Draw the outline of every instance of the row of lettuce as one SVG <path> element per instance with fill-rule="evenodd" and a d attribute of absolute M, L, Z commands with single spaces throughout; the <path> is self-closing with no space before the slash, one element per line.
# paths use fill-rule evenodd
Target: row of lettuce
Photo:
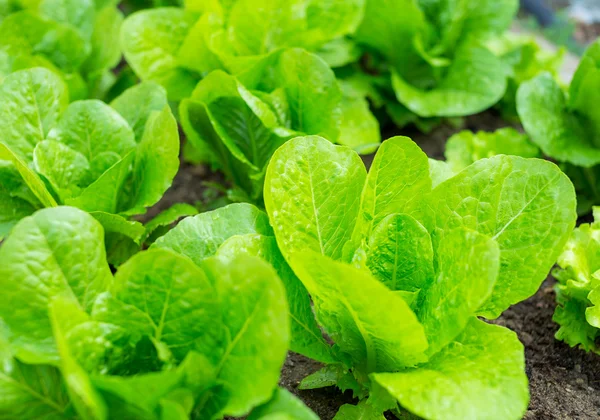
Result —
<path fill-rule="evenodd" d="M 480 320 L 497 318 L 506 308 L 534 294 L 563 249 L 576 222 L 576 194 L 570 181 L 554 163 L 506 155 L 480 160 L 448 179 L 408 137 L 390 138 L 380 147 L 369 173 L 356 152 L 317 136 L 293 138 L 278 149 L 268 166 L 265 183 L 266 213 L 251 204 L 234 204 L 188 218 L 112 272 L 108 262 L 102 224 L 91 214 L 69 206 L 42 209 L 18 222 L 0 248 L 0 285 L 6 294 L 0 309 L 4 333 L 1 413 L 14 418 L 73 418 L 204 419 L 248 415 L 252 418 L 315 419 L 315 415 L 276 383 L 288 348 L 325 364 L 324 368 L 304 379 L 300 387 L 306 390 L 334 385 L 353 392 L 359 403 L 341 406 L 337 419 L 382 418 L 385 411 L 411 413 L 428 419 L 521 418 L 528 405 L 528 390 L 523 347 L 512 331 Z"/>
<path fill-rule="evenodd" d="M 202 419 L 248 415 L 250 419 L 315 419 L 315 415 L 276 383 L 288 348 L 327 365 L 301 382 L 304 389 L 333 386 L 352 391 L 359 403 L 341 407 L 338 419 L 381 418 L 387 410 L 431 419 L 521 418 L 529 402 L 523 350 L 514 333 L 479 320 L 496 318 L 508 307 L 533 295 L 558 258 L 560 339 L 597 352 L 600 252 L 597 224 L 583 225 L 572 233 L 577 216 L 574 185 L 557 166 L 537 157 L 552 156 L 575 184 L 581 213 L 597 202 L 594 96 L 599 93 L 598 43 L 589 48 L 568 90 L 539 69 L 555 69 L 557 60 L 528 42 L 502 35 L 516 11 L 516 2 L 386 1 L 188 1 L 184 8 L 160 8 L 139 12 L 124 20 L 114 1 L 0 0 L 0 239 L 0 281 L 6 297 L 0 305 L 1 333 L 0 418 L 77 418 Z M 254 204 L 235 204 L 199 215 L 193 206 L 178 203 L 144 225 L 134 220 L 163 197 L 179 168 L 178 119 L 197 154 L 223 171 L 234 187 L 231 197 Z M 468 115 L 495 105 L 522 120 L 527 136 L 507 128 L 494 133 L 460 133 L 448 141 L 445 162 L 430 159 L 408 138 L 392 138 L 380 145 L 379 123 L 389 118 L 400 125 L 412 122 L 426 130 L 442 118 Z M 369 174 L 356 153 L 378 150 Z M 127 62 L 120 73 L 114 71 L 123 49 Z M 169 232 L 167 227 L 184 216 L 190 216 Z M 137 85 L 127 65 L 144 81 Z"/>

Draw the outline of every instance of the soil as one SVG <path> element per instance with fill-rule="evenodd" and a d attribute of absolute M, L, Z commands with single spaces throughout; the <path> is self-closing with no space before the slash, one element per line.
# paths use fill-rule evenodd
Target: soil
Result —
<path fill-rule="evenodd" d="M 535 296 L 507 310 L 495 323 L 505 326 L 516 332 L 525 347 L 526 371 L 530 381 L 531 400 L 525 419 L 529 420 L 600 419 L 600 356 L 586 353 L 555 340 L 554 334 L 558 326 L 551 321 L 555 305 L 553 287 L 554 279 L 548 278 Z M 322 419 L 332 419 L 342 404 L 354 402 L 351 393 L 342 393 L 334 388 L 301 391 L 296 388 L 302 379 L 320 368 L 320 364 L 295 353 L 290 352 L 283 367 L 280 384 L 301 398 Z M 173 184 L 159 204 L 150 210 L 149 217 L 177 202 L 186 202 L 207 210 L 215 205 L 215 190 L 206 187 L 205 182 L 224 183 L 223 176 L 204 167 L 183 163 Z M 428 134 L 424 134 L 413 128 L 392 131 L 384 129 L 384 138 L 399 134 L 413 138 L 431 158 L 443 158 L 444 144 L 448 137 L 461 129 L 481 130 L 493 130 L 508 125 L 492 110 L 465 119 L 460 129 L 445 123 Z M 364 156 L 366 166 L 372 161 L 372 156 Z"/>

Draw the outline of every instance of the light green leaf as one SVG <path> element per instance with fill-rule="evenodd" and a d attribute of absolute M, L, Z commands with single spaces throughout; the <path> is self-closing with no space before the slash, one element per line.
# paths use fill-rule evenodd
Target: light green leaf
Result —
<path fill-rule="evenodd" d="M 105 241 L 107 253 L 107 260 L 110 265 L 114 267 L 118 267 L 139 251 L 142 247 L 145 231 L 144 227 L 140 222 L 127 220 L 123 216 L 99 211 L 92 211 L 89 213 L 102 224 L 105 232 Z"/>
<path fill-rule="evenodd" d="M 264 195 L 266 209 L 270 216 L 281 251 L 288 261 L 293 252 L 311 249 L 335 259 L 341 259 L 343 246 L 350 238 L 359 210 L 359 197 L 367 174 L 364 165 L 356 153 L 347 148 L 335 146 L 323 138 L 312 136 L 292 139 L 279 148 L 273 156 L 267 170 Z"/>
<path fill-rule="evenodd" d="M 266 92 L 271 92 L 279 88 L 284 90 L 290 109 L 291 129 L 306 134 L 322 136 L 332 141 L 337 141 L 340 133 L 339 129 L 342 119 L 342 93 L 333 72 L 324 61 L 315 55 L 300 49 L 290 49 L 272 54 L 250 69 L 239 74 L 238 78 L 248 89 Z"/>
<path fill-rule="evenodd" d="M 367 0 L 363 19 L 355 35 L 357 42 L 377 51 L 384 56 L 397 68 L 402 69 L 409 64 L 407 59 L 414 55 L 411 41 L 416 33 L 425 28 L 425 18 L 416 0 Z"/>
<path fill-rule="evenodd" d="M 305 377 L 298 386 L 298 389 L 303 390 L 307 390 L 316 389 L 333 386 L 336 386 L 340 379 L 344 374 L 344 370 L 342 366 L 338 364 L 328 364 L 317 371 Z"/>
<path fill-rule="evenodd" d="M 426 229 L 411 216 L 404 214 L 391 214 L 378 224 L 368 241 L 366 266 L 374 276 L 391 290 L 396 291 L 423 292 L 434 282 L 433 257 L 433 250 L 430 236 Z"/>
<path fill-rule="evenodd" d="M 376 373 L 370 376 L 381 388 L 380 392 L 388 393 L 396 399 L 402 407 L 423 418 L 444 420 L 519 419 L 525 414 L 529 400 L 527 379 L 522 345 L 514 333 L 502 327 L 488 324 L 473 318 L 464 332 L 458 338 L 425 364 L 416 368 L 395 373 Z"/>
<path fill-rule="evenodd" d="M 574 189 L 568 178 L 552 163 L 543 160 L 501 155 L 492 158 L 479 160 L 435 189 L 424 204 L 424 216 L 422 221 L 433 237 L 434 253 L 445 234 L 456 227 L 463 226 L 488 236 L 497 241 L 500 248 L 501 265 L 499 276 L 490 299 L 480 310 L 480 314 L 493 319 L 512 304 L 519 302 L 534 294 L 559 255 L 576 220 L 576 206 Z"/>
<path fill-rule="evenodd" d="M 317 420 L 320 418 L 314 413 L 298 398 L 284 388 L 277 388 L 269 402 L 258 407 L 252 411 L 248 417 L 248 420 Z"/>
<path fill-rule="evenodd" d="M 582 124 L 593 134 L 592 138 L 596 147 L 600 147 L 600 113 L 594 105 L 597 101 L 597 93 L 600 88 L 600 41 L 596 40 L 586 51 L 572 80 L 569 91 L 569 109 L 580 117 Z"/>
<path fill-rule="evenodd" d="M 168 228 L 170 224 L 176 223 L 179 219 L 190 216 L 194 216 L 198 214 L 197 208 L 186 203 L 176 203 L 153 218 L 145 226 L 145 231 L 143 235 L 143 242 L 150 238 L 155 236 L 157 232 L 161 232 L 161 228 Z"/>
<path fill-rule="evenodd" d="M 94 22 L 94 27 L 91 36 L 91 52 L 82 66 L 81 71 L 85 74 L 92 75 L 96 75 L 106 69 L 110 69 L 116 67 L 121 59 L 120 30 L 124 18 L 122 12 L 115 7 L 105 7 L 96 11 Z"/>
<path fill-rule="evenodd" d="M 428 289 L 421 291 L 424 296 L 422 304 L 418 308 L 418 317 L 423 325 L 430 344 L 428 354 L 433 355 L 455 339 L 463 330 L 479 309 L 489 298 L 497 279 L 500 266 L 500 251 L 497 243 L 489 237 L 465 228 L 459 228 L 446 234 L 436 250 L 437 262 L 436 278 Z"/>
<path fill-rule="evenodd" d="M 141 244 L 141 240 L 145 232 L 144 226 L 140 222 L 128 220 L 121 216 L 120 215 L 108 213 L 100 211 L 91 211 L 90 213 L 103 227 L 105 233 L 118 233 L 128 237 L 138 244 Z"/>
<path fill-rule="evenodd" d="M 93 183 L 83 190 L 79 196 L 65 200 L 66 204 L 82 209 L 89 212 L 98 211 L 109 213 L 117 213 L 121 203 L 118 194 L 122 190 L 126 180 L 130 174 L 130 170 L 134 157 L 134 151 L 131 151 L 104 172 Z"/>
<path fill-rule="evenodd" d="M 94 29 L 95 5 L 93 0 L 40 0 L 38 8 L 41 15 L 53 21 L 68 25 L 75 29 L 88 41 L 91 37 Z"/>
<path fill-rule="evenodd" d="M 77 195 L 89 179 L 90 173 L 90 167 L 88 161 L 82 154 L 62 143 L 51 140 L 43 140 L 37 144 L 34 150 L 33 160 L 36 171 L 47 179 L 62 201 Z"/>
<path fill-rule="evenodd" d="M 565 94 L 550 74 L 544 73 L 529 81 L 523 83 L 520 87 L 517 94 L 517 109 L 525 129 L 535 144 L 540 147 L 545 154 L 558 160 L 568 162 L 580 166 L 589 167 L 600 163 L 600 137 L 600 133 L 588 129 L 578 115 L 569 111 Z"/>
<path fill-rule="evenodd" d="M 586 316 L 586 312 L 590 308 L 587 302 L 570 297 L 559 289 L 557 291 L 557 305 L 552 320 L 561 327 L 555 332 L 555 338 L 566 343 L 572 347 L 578 347 L 586 351 L 599 351 L 596 341 L 600 334 L 600 329 L 590 324 Z M 593 320 L 594 315 L 592 311 L 590 318 Z"/>
<path fill-rule="evenodd" d="M 595 213 L 595 222 L 590 224 L 582 224 L 572 231 L 571 235 L 557 261 L 560 269 L 554 270 L 552 274 L 559 281 L 555 287 L 557 304 L 553 320 L 561 326 L 554 336 L 559 340 L 564 341 L 572 347 L 579 346 L 587 351 L 599 351 L 596 340 L 600 333 L 596 314 L 598 310 L 598 294 L 596 290 L 600 282 L 600 238 L 600 217 Z"/>
<path fill-rule="evenodd" d="M 182 125 L 192 144 L 200 150 L 207 149 L 215 158 L 229 179 L 248 193 L 253 198 L 257 198 L 261 195 L 265 166 L 274 152 L 291 134 L 288 130 L 279 127 L 277 117 L 271 108 L 248 90 L 235 78 L 221 71 L 215 71 L 201 81 L 194 91 L 192 98 L 181 103 L 180 110 Z"/>
<path fill-rule="evenodd" d="M 47 314 L 48 304 L 54 297 L 61 296 L 79 302 L 82 308 L 89 309 L 97 295 L 105 291 L 112 282 L 112 275 L 106 262 L 102 227 L 89 215 L 75 208 L 60 207 L 38 211 L 32 216 L 22 219 L 16 226 L 0 248 L 0 284 L 5 292 L 4 304 L 0 305 L 0 316 L 10 328 L 10 341 L 17 357 L 26 362 L 45 363 L 58 361 L 58 355 Z M 14 311 L 17 303 L 22 310 Z"/>
<path fill-rule="evenodd" d="M 16 223 L 21 219 L 32 214 L 36 209 L 39 204 L 31 202 L 19 195 L 19 190 L 27 189 L 18 172 L 12 164 L 0 162 L 0 241 L 4 238 Z"/>
<path fill-rule="evenodd" d="M 424 90 L 413 85 L 402 77 L 402 73 L 393 72 L 392 82 L 394 90 L 399 101 L 413 112 L 422 117 L 455 117 L 475 114 L 490 107 L 500 100 L 506 91 L 507 83 L 507 72 L 502 61 L 487 49 L 474 44 L 465 43 L 457 48 L 454 59 L 449 67 L 445 76 L 436 86 L 429 90 Z"/>
<path fill-rule="evenodd" d="M 489 158 L 499 154 L 515 155 L 527 158 L 534 158 L 541 157 L 538 147 L 531 143 L 527 136 L 512 128 L 504 128 L 491 132 L 486 132 L 480 131 L 476 133 L 466 130 L 458 133 L 449 138 L 446 144 L 445 155 L 447 161 L 454 173 L 457 173 L 476 161 L 485 158 Z"/>
<path fill-rule="evenodd" d="M 91 378 L 92 384 L 97 391 L 107 402 L 109 418 L 136 419 L 158 419 L 157 414 L 161 405 L 161 400 L 165 400 L 171 393 L 181 389 L 183 378 L 180 372 L 173 370 L 147 373 L 140 375 L 126 377 L 116 376 L 104 376 L 96 375 Z"/>
<path fill-rule="evenodd" d="M 156 342 L 164 342 L 177 360 L 182 361 L 188 352 L 196 348 L 198 343 L 215 345 L 220 325 L 213 323 L 219 312 L 219 304 L 215 297 L 215 290 L 207 276 L 189 259 L 166 250 L 155 249 L 137 254 L 119 268 L 115 277 L 115 286 L 112 291 L 112 297 L 105 297 L 94 306 L 94 319 L 116 324 L 140 338 L 144 336 L 150 337 Z"/>
<path fill-rule="evenodd" d="M 426 361 L 425 351 L 427 347 L 427 341 L 423 328 L 405 301 L 365 271 L 332 260 L 313 251 L 308 251 L 293 254 L 291 260 L 292 267 L 309 292 L 313 300 L 317 319 L 345 357 L 352 361 L 354 367 L 353 372 L 356 377 L 366 379 L 366 375 L 373 372 L 392 371 Z"/>
<path fill-rule="evenodd" d="M 342 405 L 336 414 L 333 420 L 384 420 L 385 416 L 381 412 L 371 405 L 369 404 L 367 400 L 363 400 L 356 405 L 348 404 Z"/>
<path fill-rule="evenodd" d="M 340 129 L 340 135 L 336 142 L 351 148 L 361 154 L 369 154 L 375 152 L 381 142 L 380 128 L 377 120 L 371 112 L 369 108 L 369 104 L 366 99 L 358 96 L 344 95 L 342 102 L 342 117 Z"/>
<path fill-rule="evenodd" d="M 354 40 L 346 37 L 342 37 L 333 40 L 320 47 L 315 53 L 317 55 L 321 58 L 332 68 L 339 68 L 358 61 L 363 52 L 358 46 Z"/>
<path fill-rule="evenodd" d="M 252 408 L 268 401 L 277 385 L 289 342 L 289 331 L 288 308 L 284 288 L 273 268 L 259 258 L 244 256 L 239 256 L 232 260 L 213 257 L 204 261 L 202 267 L 215 286 L 221 310 L 220 316 L 212 318 L 212 324 L 218 319 L 225 332 L 218 344 L 206 341 L 201 352 L 209 357 L 216 369 L 217 380 L 221 387 L 213 392 L 216 399 L 227 395 L 227 403 L 221 411 L 224 415 L 241 416 L 249 412 Z"/>
<path fill-rule="evenodd" d="M 306 289 L 288 265 L 278 249 L 275 238 L 258 234 L 235 235 L 224 242 L 218 250 L 217 255 L 226 258 L 233 258 L 238 255 L 247 255 L 260 257 L 273 266 L 286 289 L 288 302 L 290 306 L 291 337 L 290 350 L 301 354 L 324 363 L 331 363 L 335 361 L 331 354 L 330 345 L 326 343 L 317 324 L 312 310 L 310 298 Z"/>
<path fill-rule="evenodd" d="M 22 11 L 10 15 L 0 23 L 0 49 L 4 49 L 14 56 L 22 55 L 39 56 L 45 57 L 56 66 L 65 72 L 70 73 L 78 69 L 89 53 L 89 45 L 79 32 L 74 28 L 39 16 L 29 11 Z"/>
<path fill-rule="evenodd" d="M 46 187 L 44 183 L 36 173 L 28 167 L 26 163 L 6 145 L 0 142 L 0 160 L 9 161 L 14 165 L 21 176 L 23 180 L 30 189 L 41 204 L 47 207 L 53 207 L 57 205 L 55 200 Z"/>
<path fill-rule="evenodd" d="M 135 133 L 135 138 L 138 143 L 142 140 L 147 123 L 153 111 L 162 111 L 168 104 L 166 91 L 158 84 L 151 82 L 143 82 L 128 89 L 111 102 L 110 106 L 116 110 L 128 123 Z"/>
<path fill-rule="evenodd" d="M 193 217 L 186 218 L 164 236 L 160 238 L 153 244 L 151 248 L 165 248 L 186 256 L 199 265 L 205 258 L 215 255 L 219 247 L 229 238 L 236 235 L 253 234 L 259 234 L 272 237 L 273 232 L 266 214 L 254 206 L 246 203 L 236 203 L 209 212 L 205 212 Z"/>
<path fill-rule="evenodd" d="M 180 144 L 177 123 L 169 107 L 165 106 L 160 112 L 154 111 L 149 116 L 142 139 L 137 149 L 134 162 L 131 183 L 132 192 L 129 200 L 122 200 L 128 203 L 122 212 L 127 215 L 144 213 L 147 208 L 157 203 L 171 184 L 179 168 L 179 148 Z"/>
<path fill-rule="evenodd" d="M 66 336 L 68 327 L 75 319 L 88 314 L 82 313 L 77 302 L 64 297 L 59 297 L 49 303 L 49 315 L 55 340 L 60 356 L 60 367 L 70 399 L 78 415 L 85 420 L 104 420 L 108 418 L 106 405 L 92 385 L 88 375 L 73 356 L 71 347 Z"/>
<path fill-rule="evenodd" d="M 91 172 L 90 176 L 92 180 L 96 180 L 110 167 L 123 157 L 136 146 L 134 133 L 125 120 L 113 109 L 99 100 L 85 100 L 71 103 L 61 117 L 58 123 L 49 133 L 46 138 L 62 143 L 83 155 L 90 162 Z"/>
<path fill-rule="evenodd" d="M 600 287 L 597 286 L 592 290 L 588 296 L 588 298 L 593 306 L 589 307 L 585 310 L 585 314 L 587 322 L 593 327 L 600 329 Z M 600 272 L 595 274 L 596 280 L 600 285 Z M 596 335 L 600 334 L 599 330 L 596 330 Z"/>
<path fill-rule="evenodd" d="M 64 387 L 63 380 L 58 370 L 54 367 L 42 365 L 28 365 L 11 358 L 3 361 L 3 367 L 0 371 L 0 417 L 7 419 L 42 419 L 55 420 L 66 419 L 65 411 L 70 403 Z"/>
<path fill-rule="evenodd" d="M 51 128 L 55 126 L 60 116 L 67 106 L 69 98 L 67 88 L 57 75 L 46 69 L 37 68 L 19 71 L 7 76 L 0 87 L 0 141 L 8 146 L 22 159 L 31 160 L 34 147 L 39 142 L 45 139 Z"/>
<path fill-rule="evenodd" d="M 126 60 L 143 81 L 154 81 L 165 87 L 169 95 L 169 99 L 175 101 L 185 98 L 192 92 L 199 78 L 191 72 L 178 67 L 177 60 L 177 54 L 190 30 L 199 17 L 194 13 L 176 8 L 157 8 L 134 13 L 125 20 L 121 28 L 121 43 Z"/>
<path fill-rule="evenodd" d="M 379 149 L 372 163 L 362 194 L 359 215 L 352 237 L 354 250 L 360 246 L 360 242 L 369 238 L 374 230 L 384 218 L 394 213 L 402 213 L 411 214 L 414 210 L 422 197 L 431 191 L 431 180 L 429 176 L 429 166 L 427 156 L 413 141 L 406 137 L 394 137 L 385 141 Z"/>
<path fill-rule="evenodd" d="M 438 185 L 452 177 L 454 173 L 451 166 L 447 162 L 429 158 L 429 171 L 430 177 L 432 181 L 432 188 L 436 188 Z"/>

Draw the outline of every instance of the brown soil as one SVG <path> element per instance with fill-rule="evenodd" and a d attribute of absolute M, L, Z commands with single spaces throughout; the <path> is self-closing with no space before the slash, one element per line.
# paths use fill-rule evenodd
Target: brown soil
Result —
<path fill-rule="evenodd" d="M 495 322 L 516 331 L 525 348 L 527 367 L 526 371 L 530 381 L 531 402 L 525 418 L 529 420 L 564 419 L 600 419 L 600 356 L 573 349 L 553 338 L 557 327 L 551 320 L 555 305 L 552 279 L 548 279 L 535 296 L 509 309 Z M 297 354 L 290 353 L 283 367 L 280 384 L 301 398 L 322 419 L 332 419 L 341 405 L 354 402 L 350 393 L 344 394 L 334 388 L 306 391 L 297 390 L 297 386 L 304 377 L 320 368 L 320 364 Z M 202 167 L 182 163 L 182 167 L 172 186 L 158 205 L 147 214 L 151 216 L 177 202 L 187 202 L 206 209 L 210 207 L 213 194 L 204 186 L 204 182 L 223 182 L 223 177 Z M 388 131 L 384 138 L 399 134 L 413 138 L 430 157 L 442 158 L 445 140 L 460 129 L 446 124 L 425 135 L 412 128 L 395 131 Z M 473 130 L 493 130 L 507 125 L 493 112 L 486 112 L 465 119 L 464 127 Z M 365 156 L 365 162 L 368 166 L 373 157 Z"/>

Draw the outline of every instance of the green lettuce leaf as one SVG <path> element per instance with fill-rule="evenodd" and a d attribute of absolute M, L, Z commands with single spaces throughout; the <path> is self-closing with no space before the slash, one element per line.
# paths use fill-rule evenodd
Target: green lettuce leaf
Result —
<path fill-rule="evenodd" d="M 277 388 L 270 401 L 252 411 L 252 413 L 248 416 L 248 420 L 318 420 L 318 416 L 314 413 L 299 399 L 284 388 Z"/>
<path fill-rule="evenodd" d="M 446 233 L 459 226 L 464 226 L 489 236 L 498 242 L 500 249 L 501 267 L 499 276 L 490 299 L 480 310 L 480 314 L 493 318 L 497 317 L 509 306 L 533 295 L 551 268 L 568 238 L 568 233 L 574 226 L 576 218 L 574 189 L 568 178 L 553 164 L 544 160 L 530 159 L 513 156 L 500 155 L 492 158 L 480 160 L 437 187 L 426 201 L 423 212 L 422 221 L 432 235 L 435 250 Z M 490 185 L 490 179 L 494 179 L 494 183 Z"/>
<path fill-rule="evenodd" d="M 555 337 L 573 347 L 578 346 L 587 351 L 600 351 L 596 343 L 596 339 L 600 334 L 600 326 L 597 320 L 598 302 L 598 294 L 597 289 L 600 284 L 600 279 L 598 273 L 600 269 L 600 230 L 599 217 L 596 213 L 595 221 L 590 224 L 582 224 L 572 231 L 571 235 L 557 261 L 560 268 L 553 272 L 554 277 L 559 281 L 555 288 L 557 295 L 557 306 L 553 318 L 560 326 Z"/>
<path fill-rule="evenodd" d="M 58 207 L 41 210 L 19 222 L 0 248 L 0 282 L 8 297 L 0 307 L 0 316 L 9 327 L 9 341 L 14 353 L 22 361 L 34 363 L 58 363 L 58 355 L 48 316 L 48 305 L 54 298 L 61 296 L 78 303 L 83 309 L 90 310 L 95 298 L 111 286 L 113 279 L 105 257 L 104 234 L 101 225 L 91 216 L 74 208 Z M 14 306 L 17 302 L 23 310 L 15 311 Z"/>
<path fill-rule="evenodd" d="M 527 158 L 534 158 L 541 157 L 538 147 L 531 143 L 527 136 L 512 128 L 503 128 L 491 133 L 480 131 L 476 133 L 466 130 L 458 133 L 449 138 L 446 144 L 445 154 L 446 160 L 451 167 L 454 173 L 457 173 L 478 160 L 492 157 L 499 154 L 515 155 Z"/>
<path fill-rule="evenodd" d="M 335 259 L 341 258 L 344 244 L 351 238 L 351 229 L 358 215 L 360 203 L 359 199 L 366 175 L 366 171 L 362 162 L 356 153 L 347 148 L 335 146 L 322 138 L 314 136 L 295 138 L 278 149 L 271 160 L 267 170 L 264 195 L 266 208 L 273 221 L 273 227 L 280 249 L 288 261 L 294 252 L 310 249 Z"/>
<path fill-rule="evenodd" d="M 29 365 L 12 358 L 3 360 L 3 366 L 0 372 L 0 416 L 6 418 L 32 419 L 36 418 L 57 419 L 65 419 L 69 403 L 69 399 L 65 390 L 63 380 L 57 368 L 44 365 Z"/>
<path fill-rule="evenodd" d="M 431 89 L 423 89 L 415 86 L 402 77 L 401 73 L 394 72 L 392 78 L 393 87 L 398 100 L 413 112 L 422 117 L 433 117 L 437 116 L 454 117 L 470 115 L 483 111 L 498 102 L 503 96 L 507 88 L 506 69 L 501 61 L 495 55 L 485 48 L 475 44 L 466 43 L 457 48 L 452 64 L 448 67 L 444 78 Z"/>
<path fill-rule="evenodd" d="M 433 260 L 434 258 L 431 237 L 425 228 L 411 216 L 404 214 L 390 214 L 379 223 L 369 239 L 366 254 L 366 266 L 373 275 L 390 289 L 395 291 L 424 292 L 430 285 L 434 278 Z"/>
<path fill-rule="evenodd" d="M 159 8 L 138 12 L 128 17 L 124 22 L 121 28 L 121 42 L 126 60 L 143 81 L 155 81 L 166 88 L 170 100 L 181 100 L 189 95 L 200 78 L 188 70 L 178 67 L 177 62 L 177 52 L 182 45 L 186 36 L 197 19 L 197 14 L 177 8 Z"/>
<path fill-rule="evenodd" d="M 438 261 L 435 280 L 427 289 L 420 291 L 424 296 L 422 303 L 418 308 L 417 314 L 425 330 L 429 343 L 428 354 L 435 354 L 456 338 L 464 329 L 479 309 L 489 298 L 496 282 L 500 266 L 500 252 L 498 243 L 489 237 L 463 227 L 448 233 L 441 241 L 436 251 Z"/>
<path fill-rule="evenodd" d="M 571 163 L 578 166 L 589 167 L 600 163 L 600 150 L 597 146 L 597 134 L 586 126 L 578 115 L 570 110 L 565 94 L 550 74 L 544 73 L 522 84 L 517 93 L 517 109 L 524 127 L 533 142 L 547 155 L 560 161 Z"/>
<path fill-rule="evenodd" d="M 155 242 L 151 248 L 165 248 L 186 256 L 199 265 L 205 259 L 216 254 L 220 246 L 228 239 L 236 235 L 257 234 L 268 236 L 272 236 L 273 232 L 266 214 L 254 206 L 246 203 L 235 203 L 215 210 L 184 219 L 177 226 Z"/>
<path fill-rule="evenodd" d="M 388 289 L 368 273 L 346 264 L 334 261 L 313 251 L 305 251 L 292 254 L 291 263 L 292 267 L 309 292 L 314 302 L 317 319 L 338 347 L 342 357 L 352 362 L 355 375 L 364 381 L 369 373 L 385 371 L 395 371 L 427 360 L 425 352 L 428 345 L 424 330 L 416 316 L 402 298 Z"/>
<path fill-rule="evenodd" d="M 58 76 L 44 69 L 34 69 L 26 71 L 20 71 L 7 76 L 0 87 L 0 136 L 2 143 L 11 148 L 20 158 L 30 160 L 36 144 L 45 139 L 51 128 L 56 125 L 61 115 L 67 107 L 69 98 L 67 88 Z"/>
<path fill-rule="evenodd" d="M 431 419 L 472 419 L 489 418 L 520 419 L 525 413 L 529 400 L 527 379 L 522 345 L 514 333 L 502 327 L 488 324 L 473 318 L 463 333 L 427 363 L 417 368 L 394 373 L 376 373 L 371 375 L 372 380 L 379 385 L 378 392 L 388 394 L 397 400 L 400 405 L 412 413 L 421 417 Z"/>
<path fill-rule="evenodd" d="M 290 308 L 290 317 L 291 335 L 290 350 L 301 354 L 324 363 L 332 363 L 336 360 L 332 357 L 330 345 L 325 341 L 317 324 L 312 310 L 310 298 L 306 289 L 288 265 L 278 249 L 275 238 L 258 234 L 235 235 L 223 242 L 216 255 L 228 258 L 233 258 L 238 255 L 248 255 L 261 257 L 275 268 L 286 289 L 287 298 Z"/>
<path fill-rule="evenodd" d="M 241 255 L 232 260 L 215 257 L 203 261 L 202 266 L 208 277 L 214 284 L 222 313 L 216 317 L 222 327 L 221 341 L 203 343 L 203 352 L 211 361 L 216 368 L 216 376 L 221 387 L 208 391 L 214 399 L 227 397 L 227 402 L 220 412 L 230 416 L 240 416 L 248 412 L 252 408 L 269 400 L 278 381 L 280 373 L 288 348 L 289 336 L 288 306 L 284 288 L 273 268 L 259 258 Z"/>

